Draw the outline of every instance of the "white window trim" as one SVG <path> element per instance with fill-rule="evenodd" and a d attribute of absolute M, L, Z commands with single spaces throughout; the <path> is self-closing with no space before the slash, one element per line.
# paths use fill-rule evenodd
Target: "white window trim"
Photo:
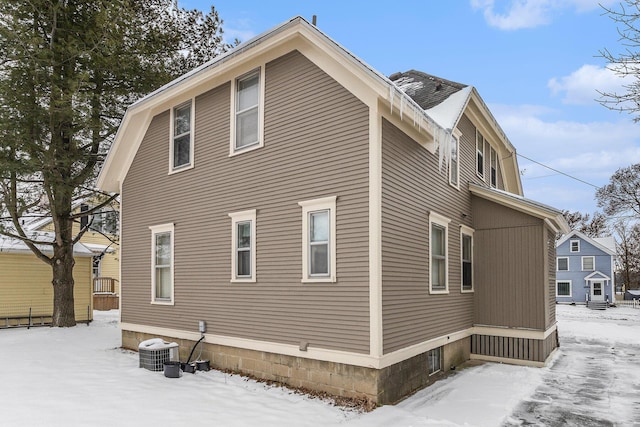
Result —
<path fill-rule="evenodd" d="M 575 253 L 579 253 L 580 251 L 580 240 L 578 239 L 572 239 L 574 240 L 570 240 L 570 248 L 569 246 L 570 252 Z M 574 242 L 577 243 L 577 249 L 575 252 L 573 249 L 573 244 Z"/>
<path fill-rule="evenodd" d="M 263 65 L 255 68 L 235 78 L 231 82 L 231 94 L 230 135 L 230 146 L 229 157 L 258 149 L 264 146 L 264 113 L 265 91 L 265 66 Z M 237 82 L 249 76 L 257 71 L 259 75 L 258 125 L 258 142 L 243 148 L 236 149 L 235 145 L 236 139 L 236 102 Z"/>
<path fill-rule="evenodd" d="M 572 293 L 572 280 L 556 280 L 556 297 L 565 298 L 569 298 L 573 296 Z M 559 282 L 566 283 L 564 282 L 569 283 L 569 295 L 559 295 L 558 290 L 558 283 L 561 283 Z"/>
<path fill-rule="evenodd" d="M 194 167 L 194 151 L 195 129 L 195 99 L 191 97 L 191 99 L 176 105 L 171 108 L 170 119 L 170 133 L 169 144 L 170 148 L 169 153 L 169 175 L 191 169 Z M 191 108 L 190 117 L 190 155 L 189 164 L 183 165 L 176 168 L 173 164 L 174 156 L 174 134 L 175 110 L 187 104 L 188 102 Z"/>
<path fill-rule="evenodd" d="M 235 282 L 256 283 L 256 210 L 254 209 L 227 214 L 231 217 L 232 229 L 232 253 L 231 278 L 231 282 Z M 251 221 L 251 244 L 250 249 L 251 253 L 251 257 L 250 261 L 251 265 L 251 273 L 250 277 L 237 277 L 237 223 Z"/>
<path fill-rule="evenodd" d="M 486 176 L 485 169 L 485 139 L 481 132 L 476 128 L 475 151 L 475 165 L 476 175 L 484 180 L 485 174 Z M 478 169 L 478 141 L 480 135 L 482 138 L 482 174 Z"/>
<path fill-rule="evenodd" d="M 336 277 L 336 205 L 337 195 L 323 198 L 299 202 L 298 205 L 302 207 L 302 283 L 336 283 Z M 309 271 L 309 213 L 323 210 L 329 210 L 329 231 L 330 235 L 329 248 L 329 276 L 310 276 Z"/>
<path fill-rule="evenodd" d="M 174 266 L 174 223 L 168 223 L 165 224 L 148 227 L 151 231 L 151 304 L 162 305 L 174 305 L 175 297 Z M 156 246 L 155 235 L 167 232 L 170 232 L 170 244 L 171 252 L 170 267 L 171 289 L 171 295 L 170 300 L 156 300 L 156 273 L 155 269 L 156 255 L 155 250 Z"/>
<path fill-rule="evenodd" d="M 475 288 L 474 267 L 474 259 L 473 255 L 474 243 L 474 229 L 465 225 L 460 225 L 460 264 L 461 268 L 460 273 L 460 279 L 461 293 L 473 293 Z M 467 235 L 471 237 L 471 282 L 472 284 L 471 289 L 463 289 L 463 235 Z"/>
<path fill-rule="evenodd" d="M 429 275 L 428 279 L 429 283 L 429 294 L 449 294 L 449 261 L 448 238 L 448 225 L 451 220 L 441 215 L 434 212 L 429 212 Z M 431 237 L 432 224 L 435 224 L 442 226 L 445 230 L 445 290 L 433 290 L 432 285 L 432 277 L 431 275 L 433 271 L 432 262 L 432 255 L 431 250 L 432 246 Z"/>
<path fill-rule="evenodd" d="M 556 271 L 570 271 L 569 258 L 570 257 L 557 257 L 556 260 Z M 559 267 L 559 260 L 561 259 L 566 259 L 567 261 L 567 269 L 565 270 L 560 270 Z"/>
<path fill-rule="evenodd" d="M 581 259 L 581 263 L 582 271 L 596 271 L 595 260 L 595 256 L 582 256 Z M 586 258 L 590 258 L 593 259 L 593 268 L 591 269 L 585 269 L 584 265 L 584 261 Z"/>
<path fill-rule="evenodd" d="M 462 134 L 456 127 L 452 133 L 452 138 L 456 139 L 457 147 L 457 162 L 456 179 L 454 184 L 452 177 L 452 172 L 451 167 L 452 155 L 449 156 L 449 184 L 460 191 L 460 172 L 461 156 L 460 141 Z"/>

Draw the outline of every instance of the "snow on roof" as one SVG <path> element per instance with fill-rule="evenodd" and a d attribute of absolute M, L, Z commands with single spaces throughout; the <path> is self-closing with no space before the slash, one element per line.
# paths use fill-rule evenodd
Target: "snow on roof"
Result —
<path fill-rule="evenodd" d="M 5 236 L 0 236 L 0 253 L 32 253 L 32 252 L 23 240 L 18 239 Z M 77 242 L 74 246 L 74 256 L 92 256 L 93 252 L 83 244 Z M 32 233 L 28 236 L 33 240 L 42 241 L 53 241 L 54 237 L 53 233 L 40 232 L 38 233 Z M 36 244 L 36 247 L 45 253 L 50 254 L 52 253 L 52 248 L 50 245 L 42 244 Z"/>
<path fill-rule="evenodd" d="M 594 241 L 607 248 L 611 251 L 615 253 L 616 251 L 616 243 L 614 237 L 610 236 L 606 236 L 608 237 L 603 237 L 593 238 Z"/>
<path fill-rule="evenodd" d="M 471 95 L 473 87 L 472 86 L 468 86 L 451 95 L 441 103 L 425 111 L 443 128 L 450 130 L 455 127 L 465 108 Z"/>

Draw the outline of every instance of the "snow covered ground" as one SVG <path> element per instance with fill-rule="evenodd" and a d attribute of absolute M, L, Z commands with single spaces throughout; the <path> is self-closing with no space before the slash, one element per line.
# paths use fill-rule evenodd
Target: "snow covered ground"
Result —
<path fill-rule="evenodd" d="M 0 330 L 0 426 L 162 426 L 201 425 L 236 426 L 418 426 L 615 425 L 640 425 L 640 309 L 623 307 L 594 312 L 582 306 L 557 306 L 561 345 L 547 368 L 531 368 L 489 363 L 462 370 L 393 406 L 385 406 L 366 414 L 337 407 L 328 402 L 304 396 L 290 391 L 215 371 L 186 374 L 177 379 L 167 378 L 161 373 L 138 368 L 138 354 L 121 350 L 116 311 L 95 313 L 95 321 L 89 326 L 79 325 L 71 329 L 43 328 Z"/>

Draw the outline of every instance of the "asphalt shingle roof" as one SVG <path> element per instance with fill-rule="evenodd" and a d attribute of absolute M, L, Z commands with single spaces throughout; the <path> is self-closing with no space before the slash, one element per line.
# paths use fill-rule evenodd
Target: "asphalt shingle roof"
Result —
<path fill-rule="evenodd" d="M 411 70 L 404 72 L 397 72 L 388 77 L 400 89 L 408 95 L 425 110 L 427 110 L 439 104 L 453 94 L 466 87 L 467 85 L 451 81 L 416 70 Z"/>

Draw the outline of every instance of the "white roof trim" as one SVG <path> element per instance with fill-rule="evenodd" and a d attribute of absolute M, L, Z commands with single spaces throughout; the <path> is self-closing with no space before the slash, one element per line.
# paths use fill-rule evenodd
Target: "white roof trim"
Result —
<path fill-rule="evenodd" d="M 599 249 L 604 252 L 612 256 L 617 256 L 615 249 L 612 249 L 576 230 L 572 230 L 556 242 L 556 247 L 558 247 L 562 244 L 568 240 L 573 237 L 577 237 L 583 240 Z"/>
<path fill-rule="evenodd" d="M 611 278 L 605 274 L 599 271 L 595 271 L 584 278 L 586 281 L 605 280 L 611 280 Z M 598 276 L 600 277 L 595 277 Z"/>

